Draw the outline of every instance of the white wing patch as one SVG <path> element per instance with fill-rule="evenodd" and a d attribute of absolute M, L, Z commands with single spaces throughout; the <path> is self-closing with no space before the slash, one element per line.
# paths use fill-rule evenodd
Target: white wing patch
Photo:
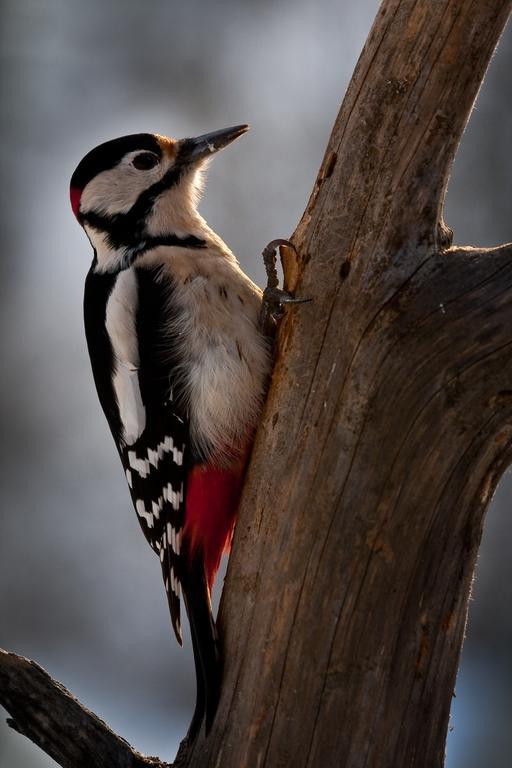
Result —
<path fill-rule="evenodd" d="M 123 429 L 123 442 L 128 445 L 135 443 L 145 429 L 146 421 L 146 414 L 141 395 L 138 375 L 139 357 L 136 329 L 136 314 L 138 301 L 136 276 L 133 269 L 128 269 L 120 273 L 107 303 L 106 312 L 106 329 L 109 336 L 114 354 L 115 364 L 113 383 Z"/>
<path fill-rule="evenodd" d="M 123 425 L 124 436 L 124 442 L 128 445 L 132 445 L 140 436 L 145 428 L 146 418 L 145 409 L 141 395 L 138 377 L 138 371 L 135 369 L 131 369 L 122 361 L 118 360 L 113 382 L 118 404 L 121 421 Z"/>

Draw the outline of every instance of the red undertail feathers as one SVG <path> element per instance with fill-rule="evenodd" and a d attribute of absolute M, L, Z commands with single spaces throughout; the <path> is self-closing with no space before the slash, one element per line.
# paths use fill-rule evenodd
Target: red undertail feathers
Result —
<path fill-rule="evenodd" d="M 187 486 L 184 537 L 188 544 L 187 548 L 191 556 L 202 551 L 208 585 L 211 591 L 223 552 L 230 547 L 238 505 L 242 488 L 245 468 L 245 462 L 241 462 L 233 467 L 227 468 L 220 468 L 209 465 L 196 465 L 189 473 Z"/>

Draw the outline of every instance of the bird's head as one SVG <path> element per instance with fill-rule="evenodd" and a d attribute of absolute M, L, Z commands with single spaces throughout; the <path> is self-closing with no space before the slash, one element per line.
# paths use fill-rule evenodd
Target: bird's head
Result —
<path fill-rule="evenodd" d="M 187 235 L 188 221 L 195 211 L 200 191 L 200 172 L 210 157 L 246 132 L 249 126 L 240 125 L 191 138 L 178 140 L 155 134 L 144 133 L 129 135 L 106 142 L 91 150 L 81 161 L 73 174 L 70 185 L 71 205 L 76 218 L 85 229 L 94 246 L 98 237 L 102 238 L 110 250 L 132 248 L 145 237 L 166 234 L 171 226 L 176 235 Z"/>

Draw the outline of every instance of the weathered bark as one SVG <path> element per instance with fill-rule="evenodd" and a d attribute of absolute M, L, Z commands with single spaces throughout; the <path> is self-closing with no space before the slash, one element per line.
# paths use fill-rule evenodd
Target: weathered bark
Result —
<path fill-rule="evenodd" d="M 53 680 L 39 665 L 23 657 L 0 650 L 0 701 L 12 716 L 8 724 L 21 734 L 26 736 L 45 751 L 63 768 L 171 768 L 157 758 L 144 757 L 131 748 L 127 742 L 112 732 L 104 722 L 84 707 L 62 686 Z"/>
<path fill-rule="evenodd" d="M 464 629 L 470 584 L 485 510 L 498 478 L 512 456 L 512 245 L 490 250 L 450 247 L 450 233 L 442 221 L 443 198 L 453 157 L 485 71 L 512 5 L 511 0 L 384 0 L 342 105 L 308 207 L 293 237 L 300 259 L 285 258 L 288 288 L 314 301 L 288 311 L 279 333 L 277 363 L 246 486 L 220 614 L 225 663 L 222 697 L 212 732 L 183 757 L 191 768 L 441 767 L 451 700 Z"/>

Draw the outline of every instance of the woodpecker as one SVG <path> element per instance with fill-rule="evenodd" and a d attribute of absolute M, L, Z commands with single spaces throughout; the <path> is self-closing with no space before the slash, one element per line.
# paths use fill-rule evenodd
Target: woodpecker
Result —
<path fill-rule="evenodd" d="M 202 175 L 210 157 L 249 130 L 246 124 L 179 141 L 159 134 L 142 133 L 114 139 L 92 149 L 80 162 L 71 178 L 70 191 L 72 209 L 95 251 L 85 285 L 84 308 L 86 337 L 98 396 L 120 456 L 136 513 L 146 539 L 160 560 L 173 629 L 181 646 L 180 596 L 182 592 L 190 626 L 197 678 L 196 708 L 187 737 L 194 738 L 204 719 L 208 730 L 214 716 L 220 692 L 220 658 L 211 604 L 211 590 L 222 554 L 230 545 L 247 459 L 262 407 L 271 364 L 269 346 L 259 323 L 262 292 L 242 270 L 228 246 L 212 231 L 197 210 L 202 184 Z"/>

